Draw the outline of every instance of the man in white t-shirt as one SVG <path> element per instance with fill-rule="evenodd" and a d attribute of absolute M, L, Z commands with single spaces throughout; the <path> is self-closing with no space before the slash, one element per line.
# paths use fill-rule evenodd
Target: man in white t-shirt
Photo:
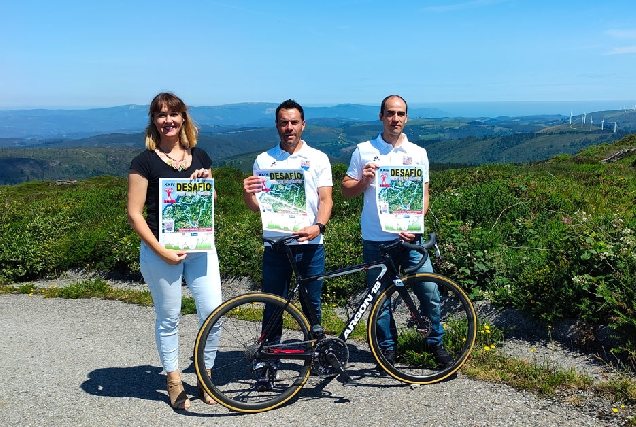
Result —
<path fill-rule="evenodd" d="M 352 155 L 349 167 L 341 185 L 343 196 L 349 199 L 363 194 L 363 206 L 361 221 L 364 262 L 381 260 L 379 245 L 400 239 L 413 243 L 421 241 L 422 236 L 403 231 L 398 234 L 383 231 L 380 222 L 376 197 L 376 170 L 381 166 L 420 165 L 424 168 L 423 178 L 425 183 L 424 190 L 423 210 L 425 214 L 429 205 L 429 164 L 426 150 L 409 141 L 403 129 L 408 119 L 408 108 L 405 100 L 397 95 L 390 95 L 381 102 L 379 117 L 384 129 L 375 139 L 358 144 Z M 416 292 L 420 298 L 423 311 L 432 321 L 432 330 L 427 340 L 428 347 L 440 365 L 448 365 L 453 363 L 453 359 L 446 351 L 442 343 L 444 330 L 440 323 L 440 298 L 436 283 L 422 282 Z M 393 362 L 396 358 L 396 340 L 395 333 L 391 331 L 391 314 L 387 307 L 386 316 L 382 316 L 378 322 L 380 343 L 386 358 Z M 395 264 L 404 268 L 415 266 L 421 260 L 422 254 L 413 250 L 404 250 L 391 255 Z M 367 273 L 367 283 L 369 287 L 373 285 L 379 273 L 378 269 L 369 269 Z M 431 261 L 428 258 L 425 263 L 417 272 L 433 272 Z"/>
<path fill-rule="evenodd" d="M 310 225 L 292 233 L 301 237 L 291 247 L 300 272 L 304 278 L 324 273 L 325 260 L 323 242 L 325 227 L 330 218 L 332 206 L 332 179 L 331 166 L 328 158 L 324 153 L 309 146 L 302 138 L 305 123 L 303 107 L 290 99 L 280 104 L 276 110 L 276 126 L 281 142 L 275 147 L 258 155 L 253 167 L 254 174 L 244 180 L 244 201 L 253 212 L 261 212 L 256 196 L 262 189 L 262 180 L 256 175 L 256 171 L 263 170 L 290 169 L 303 170 Z M 267 244 L 264 249 L 262 268 L 262 290 L 286 298 L 293 271 L 285 251 L 277 251 Z M 321 321 L 321 305 L 322 279 L 307 283 L 306 289 L 310 300 L 310 307 L 303 306 L 303 310 L 310 320 L 314 315 L 319 325 Z M 260 390 L 271 390 L 271 384 L 263 377 L 256 386 Z M 264 237 L 276 237 L 285 234 L 264 229 Z M 268 366 L 270 378 L 277 366 Z M 266 309 L 263 322 L 267 321 L 271 315 Z M 254 369 L 263 369 L 258 366 Z"/>

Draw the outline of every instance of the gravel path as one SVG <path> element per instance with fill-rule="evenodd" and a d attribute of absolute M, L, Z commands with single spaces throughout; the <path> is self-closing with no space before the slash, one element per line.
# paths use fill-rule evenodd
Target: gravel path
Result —
<path fill-rule="evenodd" d="M 405 385 L 375 372 L 374 365 L 365 343 L 352 343 L 349 372 L 361 385 L 347 388 L 337 381 L 312 378 L 291 403 L 273 411 L 255 414 L 236 414 L 219 405 L 209 406 L 194 397 L 190 412 L 174 412 L 168 405 L 165 384 L 155 347 L 153 331 L 154 314 L 152 308 L 98 299 L 70 300 L 4 294 L 0 296 L 0 333 L 2 337 L 0 356 L 0 425 L 5 426 L 198 426 L 215 424 L 225 426 L 276 426 L 294 424 L 330 426 L 354 425 L 371 426 L 438 426 L 615 426 L 624 425 L 626 410 L 613 415 L 612 403 L 593 396 L 575 396 L 565 403 L 536 397 L 533 393 L 518 392 L 508 386 L 473 380 L 461 374 L 453 380 L 426 386 Z M 196 315 L 187 315 L 182 318 L 180 330 L 180 361 L 187 393 L 196 396 L 196 378 L 191 358 L 193 340 L 197 332 Z M 543 349 L 556 360 L 566 359 L 580 367 L 602 376 L 606 371 L 586 358 L 540 342 L 528 343 L 511 339 L 508 351 L 526 352 L 529 347 Z M 241 287 L 235 283 L 227 286 L 226 298 Z"/>

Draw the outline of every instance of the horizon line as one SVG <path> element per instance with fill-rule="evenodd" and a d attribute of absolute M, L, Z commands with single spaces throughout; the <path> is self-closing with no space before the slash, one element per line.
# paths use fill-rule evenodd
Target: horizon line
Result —
<path fill-rule="evenodd" d="M 408 105 L 412 107 L 420 106 L 424 106 L 428 108 L 433 108 L 437 105 L 462 105 L 515 104 L 519 105 L 524 104 L 556 104 L 606 103 L 628 104 L 616 109 L 636 109 L 636 100 L 617 99 L 615 100 L 556 100 L 542 101 L 532 100 L 528 101 L 518 100 L 513 101 L 509 100 L 503 101 L 408 101 Z M 87 106 L 0 106 L 0 111 L 43 110 L 79 110 L 102 109 L 133 106 L 138 107 L 147 107 L 150 103 L 143 104 L 129 103 L 124 104 Z M 191 108 L 202 107 L 217 107 L 233 105 L 250 104 L 268 104 L 279 105 L 281 102 L 263 101 L 240 101 L 238 102 L 215 104 L 190 104 L 187 106 Z M 381 103 L 340 102 L 338 103 L 304 103 L 302 107 L 332 107 L 346 105 L 377 106 Z"/>

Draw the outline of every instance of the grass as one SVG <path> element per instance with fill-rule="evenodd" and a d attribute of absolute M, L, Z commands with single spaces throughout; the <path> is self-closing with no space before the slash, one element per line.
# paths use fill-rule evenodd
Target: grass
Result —
<path fill-rule="evenodd" d="M 636 381 L 626 375 L 600 382 L 578 373 L 573 369 L 560 369 L 549 363 L 515 358 L 497 351 L 497 347 L 503 340 L 505 333 L 482 319 L 473 351 L 461 370 L 463 374 L 482 380 L 506 384 L 518 390 L 532 391 L 543 397 L 552 397 L 561 391 L 573 396 L 578 391 L 590 391 L 606 397 L 616 404 L 610 410 L 618 414 L 629 405 L 636 405 Z M 39 288 L 31 283 L 16 286 L 0 286 L 0 294 L 17 293 L 31 296 L 40 295 L 46 298 L 78 299 L 83 298 L 99 298 L 152 307 L 152 299 L 149 291 L 128 290 L 113 288 L 103 279 L 96 278 L 77 282 L 65 287 L 51 286 L 47 288 Z M 345 323 L 338 315 L 333 307 L 326 304 L 323 310 L 323 326 L 328 334 L 337 334 L 344 329 Z M 245 309 L 235 314 L 238 318 L 249 320 L 260 319 L 261 315 L 258 309 Z M 182 314 L 192 314 L 196 313 L 193 297 L 184 297 L 182 301 Z M 356 327 L 350 338 L 366 340 L 366 329 L 362 320 Z M 636 417 L 626 418 L 628 425 L 636 425 Z"/>
<path fill-rule="evenodd" d="M 572 369 L 561 369 L 547 361 L 540 361 L 533 357 L 534 348 L 530 349 L 529 359 L 521 359 L 512 357 L 497 351 L 497 347 L 503 342 L 504 332 L 481 320 L 481 327 L 477 334 L 476 342 L 469 358 L 461 369 L 464 374 L 480 380 L 506 384 L 518 390 L 535 392 L 542 397 L 554 397 L 558 394 L 567 396 L 566 400 L 572 403 L 582 403 L 577 401 L 577 392 L 588 391 L 611 400 L 615 404 L 611 409 L 611 413 L 618 414 L 626 409 L 627 405 L 636 406 L 636 382 L 632 376 L 619 374 L 617 378 L 604 381 L 595 381 L 588 376 L 579 373 Z M 636 417 L 629 416 L 625 418 L 626 425 L 636 425 Z"/>
<path fill-rule="evenodd" d="M 463 369 L 465 374 L 484 380 L 504 383 L 512 386 L 519 390 L 532 390 L 545 397 L 553 396 L 557 390 L 563 388 L 581 390 L 589 390 L 593 383 L 591 378 L 577 373 L 573 369 L 561 370 L 549 365 L 510 357 L 495 351 L 476 348 Z"/>
<path fill-rule="evenodd" d="M 104 280 L 100 278 L 93 279 L 83 280 L 76 282 L 64 287 L 51 286 L 43 288 L 39 288 L 31 283 L 23 284 L 17 287 L 7 286 L 8 285 L 0 286 L 0 294 L 7 293 L 12 293 L 27 294 L 31 296 L 38 294 L 46 298 L 82 299 L 93 298 L 99 298 L 107 300 L 114 300 L 147 307 L 154 306 L 150 292 L 146 290 L 142 291 L 113 288 Z M 196 308 L 193 297 L 182 297 L 182 314 L 196 314 Z"/>
<path fill-rule="evenodd" d="M 610 410 L 613 414 L 620 415 L 620 411 L 625 411 L 628 404 L 633 408 L 636 403 L 636 383 L 633 378 L 623 376 L 605 381 L 595 381 L 589 377 L 578 373 L 573 369 L 560 369 L 547 363 L 542 363 L 514 358 L 495 351 L 476 347 L 462 369 L 462 373 L 480 380 L 506 384 L 518 390 L 531 391 L 542 397 L 566 396 L 562 399 L 568 403 L 582 404 L 580 392 L 587 391 L 611 400 L 613 404 Z M 625 425 L 636 425 L 636 417 L 627 415 L 625 419 Z"/>
<path fill-rule="evenodd" d="M 35 285 L 31 283 L 23 284 L 17 287 L 7 286 L 0 286 L 0 293 L 14 293 L 27 294 L 31 296 L 38 294 L 46 298 L 84 299 L 89 298 L 100 298 L 108 300 L 115 300 L 145 306 L 152 306 L 153 302 L 149 291 L 141 291 L 112 288 L 106 281 L 100 278 L 95 278 L 76 282 L 64 287 L 51 286 L 43 288 L 39 288 Z"/>

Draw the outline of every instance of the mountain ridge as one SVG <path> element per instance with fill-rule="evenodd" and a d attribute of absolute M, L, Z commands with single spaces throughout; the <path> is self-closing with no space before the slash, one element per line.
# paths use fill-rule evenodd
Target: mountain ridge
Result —
<path fill-rule="evenodd" d="M 404 130 L 409 140 L 427 149 L 432 168 L 489 163 L 525 163 L 542 161 L 561 154 L 571 155 L 588 146 L 611 142 L 636 131 L 636 110 L 613 110 L 587 113 L 587 119 L 550 114 L 514 117 L 507 116 L 472 118 L 453 117 L 433 118 L 415 117 L 410 109 L 409 120 Z M 126 106 L 115 109 L 96 109 L 74 116 L 75 111 L 56 110 L 52 116 L 42 111 L 24 113 L 24 124 L 30 126 L 31 134 L 42 133 L 44 137 L 18 137 L 0 138 L 0 185 L 36 180 L 81 179 L 102 174 L 124 176 L 127 172 L 130 159 L 144 149 L 145 107 Z M 200 126 L 199 146 L 209 152 L 214 161 L 214 166 L 232 166 L 244 172 L 250 172 L 256 154 L 277 145 L 278 137 L 273 118 L 276 103 L 251 103 L 251 113 L 240 120 L 253 124 L 231 125 L 225 120 L 243 110 L 244 105 L 230 105 L 221 109 L 214 107 L 193 107 L 192 114 Z M 350 117 L 313 118 L 306 113 L 307 124 L 302 136 L 308 144 L 326 153 L 332 162 L 347 164 L 356 144 L 376 137 L 383 130 L 374 107 L 343 106 L 314 110 L 312 114 Z M 138 121 L 137 128 L 122 122 L 122 117 Z M 368 114 L 371 119 L 363 121 L 352 117 Z M 89 135 L 84 134 L 83 126 L 90 126 Z"/>
<path fill-rule="evenodd" d="M 0 128 L 0 138 L 30 138 L 41 139 L 55 137 L 78 139 L 100 134 L 121 132 L 132 133 L 143 131 L 148 122 L 148 106 L 131 104 L 122 106 L 75 110 L 54 109 L 12 110 L 3 111 L 4 120 Z M 217 106 L 199 106 L 189 107 L 190 115 L 200 127 L 226 126 L 244 126 L 259 127 L 273 125 L 275 110 L 278 104 L 255 102 L 251 103 L 228 104 Z M 341 104 L 327 107 L 304 107 L 306 120 L 323 119 L 343 119 L 357 121 L 371 121 L 378 118 L 379 107 L 354 104 Z M 444 111 L 431 108 L 413 108 L 408 113 L 414 117 L 433 117 L 437 115 L 444 116 Z"/>

